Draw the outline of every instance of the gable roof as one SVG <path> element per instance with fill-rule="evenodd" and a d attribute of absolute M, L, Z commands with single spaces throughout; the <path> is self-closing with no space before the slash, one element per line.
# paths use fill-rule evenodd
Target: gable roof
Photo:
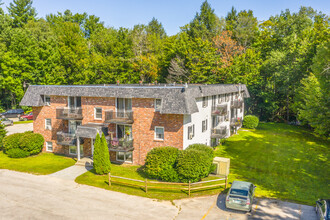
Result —
<path fill-rule="evenodd" d="M 249 93 L 245 85 L 227 84 L 197 85 L 198 84 L 180 85 L 147 85 L 126 84 L 122 85 L 33 85 L 29 86 L 20 104 L 23 106 L 44 106 L 42 95 L 69 96 L 96 97 L 138 98 L 157 98 L 162 99 L 162 106 L 161 113 L 166 114 L 191 114 L 199 111 L 196 104 L 196 98 L 221 94 L 231 93 L 239 91 L 239 85 L 241 90 L 246 98 L 250 97 Z"/>

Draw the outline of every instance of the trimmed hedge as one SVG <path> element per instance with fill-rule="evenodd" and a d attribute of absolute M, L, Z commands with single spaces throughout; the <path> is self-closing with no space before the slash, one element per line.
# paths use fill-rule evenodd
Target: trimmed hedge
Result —
<path fill-rule="evenodd" d="M 157 147 L 152 149 L 152 150 L 148 152 L 145 162 L 145 166 L 144 170 L 147 175 L 152 178 L 171 182 L 178 182 L 179 180 L 178 175 L 175 169 L 179 152 L 178 148 L 172 147 Z"/>
<path fill-rule="evenodd" d="M 40 153 L 43 147 L 44 141 L 44 139 L 42 135 L 37 133 L 33 133 L 27 132 L 28 133 L 23 133 L 22 137 L 19 140 L 19 148 L 27 152 L 31 155 L 34 155 Z"/>
<path fill-rule="evenodd" d="M 177 166 L 176 168 L 179 176 L 180 181 L 185 182 L 189 182 L 189 180 L 192 182 L 196 182 L 209 175 L 210 169 L 210 163 L 209 159 L 207 155 L 201 151 L 193 149 L 189 149 L 191 150 L 185 150 L 180 152 L 178 159 Z"/>
<path fill-rule="evenodd" d="M 243 127 L 246 128 L 253 129 L 257 127 L 259 123 L 259 118 L 256 116 L 252 115 L 248 115 L 244 117 L 243 123 Z"/>
<path fill-rule="evenodd" d="M 6 155 L 7 153 L 8 157 L 13 158 L 22 158 L 26 157 L 30 155 L 29 152 L 27 152 L 19 148 L 11 148 L 13 149 L 8 149 L 10 150 L 6 151 Z"/>
<path fill-rule="evenodd" d="M 214 152 L 213 148 L 204 144 L 191 144 L 193 145 L 189 145 L 187 149 L 186 147 L 186 150 L 195 150 L 199 151 L 204 154 L 204 155 L 208 157 L 209 164 L 210 170 L 209 168 L 209 173 L 212 173 L 216 168 L 214 164 L 213 166 L 213 161 L 215 154 L 214 156 Z"/>
<path fill-rule="evenodd" d="M 4 138 L 3 141 L 3 145 L 5 152 L 6 152 L 11 149 L 18 148 L 19 148 L 19 144 L 20 138 L 25 134 L 23 133 L 16 133 L 9 135 Z"/>

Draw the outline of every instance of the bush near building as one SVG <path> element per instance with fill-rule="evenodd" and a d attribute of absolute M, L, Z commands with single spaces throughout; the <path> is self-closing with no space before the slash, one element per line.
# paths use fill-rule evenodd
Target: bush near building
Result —
<path fill-rule="evenodd" d="M 212 163 L 214 156 L 214 150 L 210 147 L 203 144 L 195 144 L 189 146 L 186 150 L 181 151 L 176 148 L 172 147 L 157 147 L 152 149 L 147 155 L 145 162 L 145 166 L 144 170 L 147 175 L 152 178 L 169 182 L 190 182 L 188 181 L 195 182 L 207 176 L 213 171 L 214 167 Z"/>
<path fill-rule="evenodd" d="M 0 150 L 1 150 L 3 146 L 3 142 L 2 142 L 4 137 L 6 136 L 7 132 L 4 125 L 0 123 Z"/>
<path fill-rule="evenodd" d="M 243 127 L 245 128 L 254 129 L 258 126 L 259 122 L 259 118 L 257 116 L 251 115 L 246 115 L 244 118 L 243 123 Z"/>
<path fill-rule="evenodd" d="M 101 175 L 109 173 L 111 169 L 109 153 L 107 142 L 103 133 L 102 132 L 102 137 L 101 139 L 99 134 L 97 134 L 94 145 L 93 165 L 95 170 L 97 174 Z"/>
<path fill-rule="evenodd" d="M 43 147 L 44 141 L 43 135 L 39 134 L 30 132 L 26 132 L 24 133 L 17 133 L 7 136 L 3 139 L 3 147 L 5 151 L 5 152 L 9 157 L 16 158 L 21 158 L 40 153 Z"/>

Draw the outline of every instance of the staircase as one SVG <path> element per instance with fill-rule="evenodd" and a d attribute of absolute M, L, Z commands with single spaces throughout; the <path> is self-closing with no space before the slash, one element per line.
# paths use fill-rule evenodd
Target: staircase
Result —
<path fill-rule="evenodd" d="M 87 167 L 89 167 L 93 168 L 93 159 L 92 159 L 88 157 L 83 157 L 85 158 L 82 158 L 78 161 L 77 161 L 75 165 Z"/>

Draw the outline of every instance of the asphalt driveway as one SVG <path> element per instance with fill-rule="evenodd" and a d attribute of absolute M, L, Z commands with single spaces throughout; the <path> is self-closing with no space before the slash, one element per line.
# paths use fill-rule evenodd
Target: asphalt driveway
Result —
<path fill-rule="evenodd" d="M 33 131 L 33 123 L 25 123 L 23 124 L 15 124 L 12 126 L 6 126 L 6 129 L 8 133 L 6 134 L 9 135 L 15 133 L 21 133 L 27 131 Z"/>

